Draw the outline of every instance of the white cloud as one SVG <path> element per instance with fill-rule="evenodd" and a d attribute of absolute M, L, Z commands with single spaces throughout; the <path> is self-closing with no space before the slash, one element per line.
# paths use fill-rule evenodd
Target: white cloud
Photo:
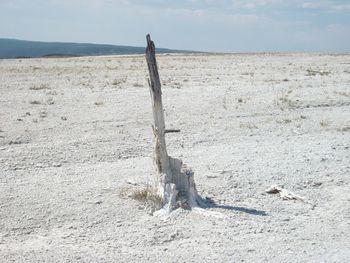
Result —
<path fill-rule="evenodd" d="M 238 9 L 246 9 L 250 10 L 265 7 L 275 7 L 280 5 L 285 4 L 289 2 L 288 0 L 283 1 L 281 0 L 253 0 L 249 1 L 239 0 L 232 0 L 232 4 L 233 8 Z"/>
<path fill-rule="evenodd" d="M 306 2 L 302 3 L 302 8 L 307 9 L 323 9 L 328 11 L 341 12 L 350 12 L 350 4 L 342 3 L 341 3 L 337 1 L 316 1 L 314 2 Z"/>

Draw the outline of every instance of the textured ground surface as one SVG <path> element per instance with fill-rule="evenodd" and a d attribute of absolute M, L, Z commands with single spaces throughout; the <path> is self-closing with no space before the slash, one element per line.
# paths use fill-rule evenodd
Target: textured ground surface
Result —
<path fill-rule="evenodd" d="M 217 204 L 208 210 L 222 213 L 222 218 L 181 210 L 166 222 L 153 216 L 138 202 L 123 194 L 143 187 L 153 178 L 151 125 L 152 117 L 144 56 L 52 59 L 0 60 L 0 262 L 350 262 L 350 55 L 255 54 L 249 55 L 215 55 L 158 56 L 158 62 L 162 81 L 166 122 L 168 127 L 181 129 L 181 133 L 167 134 L 168 151 L 171 156 L 180 158 L 193 168 L 198 190 L 202 196 L 212 198 Z M 264 190 L 273 184 L 277 184 L 305 198 L 306 202 L 281 200 L 277 195 L 267 195 Z"/>

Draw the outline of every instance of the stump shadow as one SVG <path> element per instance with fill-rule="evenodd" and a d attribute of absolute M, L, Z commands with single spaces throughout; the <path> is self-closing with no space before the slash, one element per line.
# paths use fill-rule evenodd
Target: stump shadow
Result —
<path fill-rule="evenodd" d="M 246 213 L 251 215 L 260 216 L 267 216 L 268 214 L 266 211 L 243 207 L 238 206 L 226 205 L 218 204 L 211 198 L 206 197 L 203 201 L 205 205 L 205 208 L 216 208 L 228 210 L 232 211 L 236 211 Z"/>

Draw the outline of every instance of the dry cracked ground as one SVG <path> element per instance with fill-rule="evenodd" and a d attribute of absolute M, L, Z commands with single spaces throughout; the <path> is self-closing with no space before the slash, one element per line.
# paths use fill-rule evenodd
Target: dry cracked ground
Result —
<path fill-rule="evenodd" d="M 167 134 L 168 151 L 171 156 L 180 158 L 194 170 L 197 187 L 202 197 L 213 201 L 203 213 L 179 209 L 167 220 L 153 216 L 148 207 L 130 197 L 130 193 L 141 190 L 153 181 L 154 171 L 152 160 L 151 102 L 147 82 L 147 67 L 143 56 L 90 57 L 53 59 L 0 60 L 0 262 L 350 262 L 350 55 L 312 54 L 260 54 L 198 55 L 158 55 L 167 128 L 181 129 L 180 133 Z M 278 194 L 270 195 L 264 191 L 274 183 L 304 198 L 304 202 L 297 200 L 282 200 Z M 212 215 L 212 211 L 220 213 L 219 217 Z"/>

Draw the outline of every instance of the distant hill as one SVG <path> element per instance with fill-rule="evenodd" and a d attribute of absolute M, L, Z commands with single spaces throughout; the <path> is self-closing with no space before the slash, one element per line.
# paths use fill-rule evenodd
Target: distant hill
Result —
<path fill-rule="evenodd" d="M 50 57 L 61 57 L 84 56 L 118 55 L 131 54 L 144 54 L 145 50 L 145 47 L 121 46 L 117 45 L 93 44 L 83 43 L 71 43 L 49 42 L 28 41 L 12 39 L 4 39 L 0 38 L 0 58 L 27 58 Z M 157 53 L 189 53 L 189 51 L 174 50 L 162 48 L 157 48 Z"/>

